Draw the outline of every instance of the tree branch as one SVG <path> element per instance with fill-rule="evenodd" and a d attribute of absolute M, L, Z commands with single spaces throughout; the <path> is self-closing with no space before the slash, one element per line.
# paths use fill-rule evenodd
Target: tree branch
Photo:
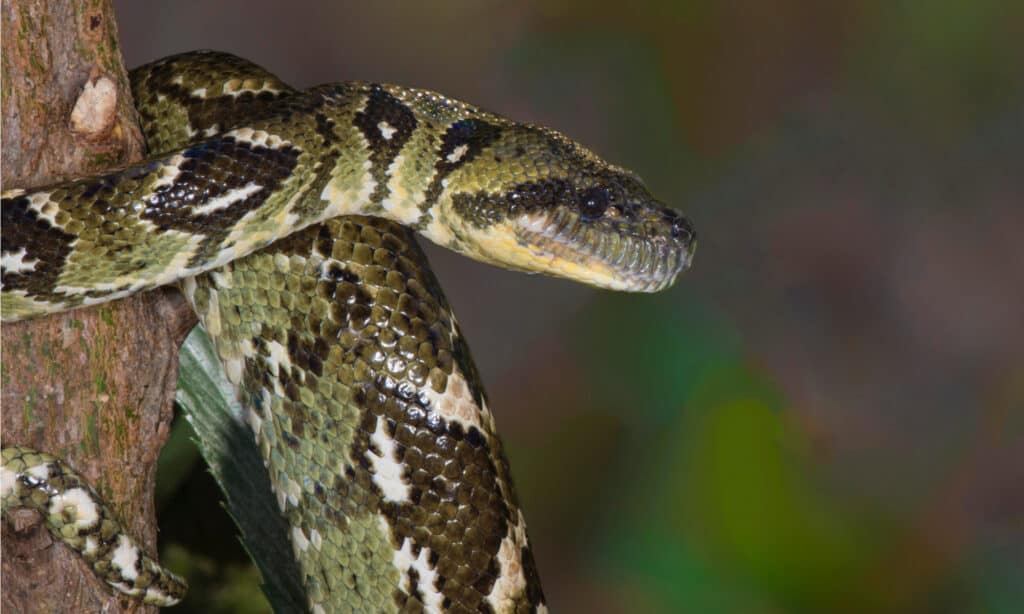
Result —
<path fill-rule="evenodd" d="M 2 414 L 0 425 L 4 445 L 27 445 L 66 458 L 106 498 L 126 527 L 155 555 L 156 533 L 153 497 L 157 456 L 169 430 L 176 380 L 178 347 L 196 320 L 176 291 L 164 289 L 105 305 L 2 326 Z M 144 149 L 117 40 L 117 29 L 110 0 L 4 0 L 2 7 L 3 80 L 0 101 L 4 144 L 0 158 L 4 188 L 34 186 L 94 172 L 140 159 Z M 115 597 L 70 550 L 54 543 L 34 512 L 18 512 L 2 528 L 2 609 L 12 612 L 95 612 L 156 611 Z"/>

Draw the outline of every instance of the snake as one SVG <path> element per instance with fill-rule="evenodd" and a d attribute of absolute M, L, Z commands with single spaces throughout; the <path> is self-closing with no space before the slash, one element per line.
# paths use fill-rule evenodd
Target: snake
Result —
<path fill-rule="evenodd" d="M 286 517 L 310 612 L 544 612 L 547 608 L 525 525 L 491 409 L 459 326 L 415 235 L 482 262 L 513 270 L 551 275 L 610 290 L 653 292 L 669 287 L 692 260 L 697 237 L 688 218 L 656 199 L 638 176 L 549 128 L 512 120 L 428 90 L 371 82 L 340 82 L 297 90 L 245 58 L 205 50 L 170 56 L 130 71 L 132 92 L 150 157 L 116 170 L 49 186 L 3 192 L 1 318 L 11 321 L 88 306 L 176 283 L 210 336 L 264 460 L 280 511 Z M 186 589 L 182 579 L 159 565 L 124 530 L 92 488 L 64 461 L 39 451 L 4 442 L 0 480 L 3 510 L 29 506 L 41 511 L 51 532 L 80 555 L 113 590 L 161 606 L 176 604 Z"/>

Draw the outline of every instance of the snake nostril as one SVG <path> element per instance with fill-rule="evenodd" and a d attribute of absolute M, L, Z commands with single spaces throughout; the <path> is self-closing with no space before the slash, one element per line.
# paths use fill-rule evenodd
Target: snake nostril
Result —
<path fill-rule="evenodd" d="M 696 238 L 696 234 L 691 223 L 684 216 L 677 216 L 672 223 L 670 233 L 673 238 L 686 240 L 691 242 Z"/>

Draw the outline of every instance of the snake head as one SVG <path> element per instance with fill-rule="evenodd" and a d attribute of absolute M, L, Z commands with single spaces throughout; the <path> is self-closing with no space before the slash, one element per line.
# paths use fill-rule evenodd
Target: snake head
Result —
<path fill-rule="evenodd" d="M 553 275 L 608 289 L 655 293 L 671 285 L 679 273 L 689 266 L 697 240 L 692 226 L 684 216 L 655 199 L 636 174 L 608 163 L 590 151 L 553 130 L 524 124 L 491 125 L 477 120 L 462 121 L 463 141 L 453 147 L 450 127 L 443 144 L 451 152 L 475 155 L 448 175 L 436 222 L 426 231 L 437 230 L 441 241 L 478 259 L 512 269 Z"/>

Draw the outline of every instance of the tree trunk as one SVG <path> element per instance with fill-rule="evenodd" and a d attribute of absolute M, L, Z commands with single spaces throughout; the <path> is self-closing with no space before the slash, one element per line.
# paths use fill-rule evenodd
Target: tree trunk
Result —
<path fill-rule="evenodd" d="M 126 526 L 152 554 L 156 554 L 156 528 L 153 499 L 157 456 L 168 433 L 176 382 L 178 347 L 196 320 L 177 292 L 164 289 L 104 305 L 2 326 L 1 375 L 3 412 L 0 423 L 3 445 L 23 444 L 64 458 L 93 484 Z M 117 40 L 117 29 L 110 0 L 2 0 L 2 171 L 3 189 L 36 186 L 137 161 L 144 149 Z M 115 598 L 74 553 L 51 539 L 36 512 L 14 511 L 2 528 L 2 610 L 9 612 L 92 612 L 157 611 L 129 600 Z"/>

